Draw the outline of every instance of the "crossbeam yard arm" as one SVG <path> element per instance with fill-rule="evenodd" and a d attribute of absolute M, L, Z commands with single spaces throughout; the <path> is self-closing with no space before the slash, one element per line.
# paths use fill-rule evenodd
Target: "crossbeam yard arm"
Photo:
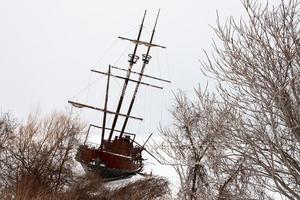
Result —
<path fill-rule="evenodd" d="M 133 82 L 142 84 L 148 86 L 153 87 L 159 89 L 163 89 L 163 87 L 158 86 L 143 82 L 140 82 L 137 80 L 132 79 L 128 78 L 128 80 Z M 105 75 L 108 75 L 108 73 L 96 70 L 91 69 L 93 70 L 90 71 L 97 73 Z M 113 77 L 126 80 L 127 78 L 121 76 L 115 75 L 114 75 L 110 73 L 110 76 Z"/>
<path fill-rule="evenodd" d="M 90 124 L 90 126 L 101 129 L 107 130 L 111 130 L 111 128 L 98 126 L 93 124 Z M 125 134 L 134 135 L 136 134 L 129 132 L 124 132 Z M 116 129 L 113 131 L 118 132 L 122 132 L 120 130 L 116 130 Z"/>
<path fill-rule="evenodd" d="M 161 45 L 149 43 L 148 42 L 140 41 L 136 40 L 123 37 L 119 37 L 121 36 L 117 37 L 120 39 L 129 41 L 134 43 L 135 44 L 139 45 L 143 45 L 147 47 L 158 47 L 163 48 L 165 49 L 166 47 Z"/>
<path fill-rule="evenodd" d="M 149 78 L 154 79 L 159 81 L 168 82 L 166 83 L 171 83 L 171 81 L 164 79 L 152 76 L 145 74 L 143 74 L 143 76 Z M 123 71 L 126 71 L 127 73 L 127 70 L 119 67 L 113 66 L 111 66 L 111 68 Z M 139 72 L 131 71 L 131 73 L 139 75 L 141 75 L 141 73 Z"/>
<path fill-rule="evenodd" d="M 118 115 L 124 117 L 129 117 L 129 118 L 142 121 L 143 119 L 139 117 L 131 116 L 127 116 L 126 114 L 118 113 L 108 110 L 107 110 L 100 108 L 89 105 L 76 102 L 72 101 L 68 101 L 68 103 L 69 103 L 73 106 L 79 108 L 87 108 L 99 111 L 105 112 L 109 114 Z"/>
<path fill-rule="evenodd" d="M 116 113 L 119 113 L 121 109 L 125 94 L 126 90 L 129 80 L 132 68 L 135 63 L 135 59 L 138 46 L 138 44 L 135 44 L 134 50 L 132 56 L 131 54 L 131 58 L 129 61 L 129 65 L 127 75 L 123 85 L 122 91 L 120 96 L 116 111 Z M 108 141 L 110 141 L 112 137 L 115 127 L 117 123 L 118 117 L 119 115 L 116 114 L 114 117 L 112 124 L 111 130 L 108 139 Z M 140 27 L 138 35 L 136 40 L 139 41 L 140 41 L 141 34 L 143 29 L 143 26 L 146 14 L 147 11 L 145 10 L 144 14 Z"/>

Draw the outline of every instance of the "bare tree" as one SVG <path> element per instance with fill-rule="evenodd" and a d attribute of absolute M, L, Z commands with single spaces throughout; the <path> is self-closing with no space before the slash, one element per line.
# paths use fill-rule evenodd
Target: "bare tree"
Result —
<path fill-rule="evenodd" d="M 1 162 L 0 179 L 2 194 L 8 199 L 29 199 L 40 193 L 48 193 L 62 190 L 72 182 L 74 178 L 73 173 L 74 150 L 80 132 L 83 128 L 82 124 L 78 120 L 64 114 L 54 113 L 50 117 L 40 120 L 37 115 L 31 115 L 25 125 L 21 125 L 16 128 L 6 128 L 14 125 L 8 119 L 10 118 L 4 118 L 4 122 L 1 128 L 2 132 L 1 135 L 10 135 L 11 138 L 5 137 L 3 140 L 5 145 L 0 152 Z"/>
<path fill-rule="evenodd" d="M 220 41 L 215 43 L 212 55 L 206 53 L 207 61 L 202 63 L 203 73 L 219 82 L 218 90 L 218 98 L 200 90 L 196 90 L 197 97 L 195 101 L 188 100 L 181 92 L 177 96 L 172 112 L 174 119 L 173 127 L 161 130 L 163 141 L 156 150 L 157 155 L 167 163 L 172 164 L 180 177 L 181 184 L 180 199 L 262 199 L 271 198 L 266 194 L 276 193 L 288 199 L 300 199 L 300 78 L 300 2 L 296 0 L 283 1 L 276 7 L 264 6 L 256 1 L 248 0 L 242 0 L 243 4 L 248 17 L 237 22 L 231 17 L 223 24 L 217 19 L 217 27 L 214 29 Z"/>
<path fill-rule="evenodd" d="M 271 191 L 279 193 L 289 199 L 300 199 L 300 71 L 300 5 L 298 0 L 292 0 L 282 1 L 278 7 L 263 6 L 255 1 L 244 0 L 243 4 L 248 15 L 248 19 L 237 22 L 231 18 L 223 25 L 218 19 L 215 31 L 222 45 L 215 45 L 213 55 L 207 55 L 208 61 L 203 63 L 206 72 L 220 82 L 219 91 L 225 101 L 237 110 L 235 123 L 231 125 L 231 132 L 236 144 L 231 147 L 244 156 L 250 163 L 248 170 L 255 172 L 257 178 L 266 181 L 266 187 Z"/>
<path fill-rule="evenodd" d="M 217 199 L 221 200 L 230 199 L 257 199 L 266 197 L 262 183 L 256 182 L 250 171 L 246 170 L 248 163 L 244 155 L 232 150 L 230 145 L 236 141 L 231 140 L 230 125 L 235 118 L 235 115 L 230 105 L 218 102 L 216 96 L 205 91 L 195 90 L 197 98 L 193 101 L 189 100 L 181 91 L 176 97 L 175 102 L 172 112 L 174 118 L 172 127 L 161 129 L 162 142 L 155 144 L 155 153 L 167 164 L 173 165 L 180 178 L 180 191 L 178 194 L 178 199 Z"/>
<path fill-rule="evenodd" d="M 13 138 L 14 136 L 14 132 L 16 128 L 17 125 L 14 119 L 12 119 L 10 115 L 7 113 L 3 113 L 5 114 L 1 114 L 0 119 L 0 168 L 4 158 L 3 155 L 3 153 L 5 150 L 7 146 Z"/>
<path fill-rule="evenodd" d="M 84 199 L 89 200 L 128 199 L 164 199 L 168 198 L 169 190 L 168 183 L 165 178 L 157 177 L 151 177 L 143 178 L 134 182 L 130 182 L 120 187 L 114 188 L 109 188 L 97 174 L 88 174 L 87 176 L 79 177 L 75 175 L 74 166 L 74 158 L 78 139 L 83 128 L 82 123 L 76 118 L 71 117 L 62 113 L 54 113 L 50 116 L 42 119 L 37 115 L 30 115 L 27 121 L 24 125 L 18 124 L 7 114 L 3 114 L 0 118 L 0 140 L 1 144 L 0 153 L 0 198 L 7 200 L 13 199 L 32 200 L 79 200 Z"/>

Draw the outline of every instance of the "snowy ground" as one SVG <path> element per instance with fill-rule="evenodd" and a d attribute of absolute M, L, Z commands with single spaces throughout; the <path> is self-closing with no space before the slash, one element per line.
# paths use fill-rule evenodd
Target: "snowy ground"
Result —
<path fill-rule="evenodd" d="M 142 173 L 151 174 L 155 176 L 160 176 L 165 178 L 169 181 L 170 185 L 169 186 L 173 195 L 177 193 L 179 186 L 179 180 L 177 176 L 175 171 L 172 166 L 164 165 L 163 165 L 159 163 L 147 153 L 143 151 L 143 156 L 146 160 L 144 162 L 144 169 L 143 167 Z M 120 187 L 131 182 L 144 178 L 144 176 L 138 174 L 128 178 L 109 182 L 108 185 L 110 187 Z M 85 172 L 79 162 L 75 162 L 75 169 L 79 176 L 80 175 L 84 175 Z"/>
<path fill-rule="evenodd" d="M 143 155 L 143 157 L 148 160 L 145 160 L 144 163 L 144 172 L 148 173 L 152 171 L 152 174 L 155 175 L 161 176 L 167 178 L 167 179 L 170 183 L 170 185 L 169 186 L 173 194 L 177 192 L 179 187 L 179 180 L 177 175 L 173 167 L 172 166 L 164 165 L 163 165 L 159 163 L 153 158 L 148 154 L 145 151 Z"/>

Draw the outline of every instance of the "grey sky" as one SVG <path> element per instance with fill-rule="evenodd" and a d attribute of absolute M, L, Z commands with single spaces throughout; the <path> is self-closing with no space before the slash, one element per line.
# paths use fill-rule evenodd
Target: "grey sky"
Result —
<path fill-rule="evenodd" d="M 90 68 L 102 69 L 106 71 L 108 64 L 114 64 L 127 69 L 127 54 L 131 52 L 133 47 L 129 47 L 123 56 L 119 57 L 129 44 L 125 41 L 118 40 L 116 36 L 136 37 L 138 29 L 144 10 L 148 10 L 145 25 L 145 29 L 142 38 L 148 41 L 158 8 L 162 9 L 155 37 L 154 42 L 167 46 L 167 50 L 153 49 L 150 53 L 153 57 L 145 73 L 170 79 L 173 83 L 169 86 L 162 85 L 166 88 L 163 92 L 147 88 L 140 88 L 138 101 L 133 112 L 134 115 L 142 115 L 145 119 L 146 125 L 139 125 L 138 132 L 141 128 L 146 132 L 156 131 L 159 123 L 166 124 L 171 123 L 166 111 L 172 104 L 172 90 L 181 89 L 191 94 L 193 89 L 198 83 L 205 84 L 206 80 L 201 76 L 199 59 L 204 59 L 203 49 L 210 51 L 214 34 L 209 25 L 215 25 L 217 9 L 222 21 L 231 16 L 237 18 L 246 14 L 239 0 L 215 0 L 203 1 L 189 0 L 185 1 L 173 0 L 153 0 L 149 1 L 141 0 L 120 1 L 112 0 L 108 1 L 94 0 L 53 0 L 49 1 L 37 0 L 6 0 L 0 2 L 0 88 L 1 92 L 0 107 L 2 112 L 10 112 L 18 118 L 25 119 L 28 113 L 39 108 L 44 114 L 54 110 L 61 110 L 68 106 L 67 100 L 74 98 L 84 102 L 86 101 L 101 107 L 103 100 L 105 78 L 91 73 Z M 93 117 L 97 124 L 102 117 L 94 114 L 89 115 L 84 111 L 83 116 L 86 121 Z M 110 106 L 115 106 L 119 92 L 112 90 L 112 96 Z M 117 81 L 111 85 L 119 89 L 122 82 Z M 85 87 L 93 82 L 93 89 L 81 90 Z M 278 2 L 280 0 L 274 0 L 270 3 Z M 108 48 L 112 49 L 106 54 Z"/>
<path fill-rule="evenodd" d="M 107 1 L 95 0 L 53 0 L 49 1 L 37 0 L 8 0 L 10 1 L 0 0 L 0 88 L 2 92 L 0 100 L 0 108 L 2 112 L 11 111 L 17 118 L 24 119 L 30 112 L 40 108 L 43 113 L 64 109 L 67 105 L 67 99 L 75 98 L 82 101 L 94 99 L 94 103 L 99 106 L 103 104 L 103 89 L 104 79 L 93 85 L 95 90 L 80 90 L 97 79 L 104 78 L 89 72 L 91 68 L 106 70 L 109 64 L 116 64 L 127 69 L 127 59 L 126 55 L 132 51 L 131 45 L 123 56 L 119 57 L 129 44 L 124 41 L 119 41 L 116 36 L 136 37 L 138 29 L 144 10 L 148 9 L 143 36 L 143 40 L 148 40 L 158 8 L 161 8 L 161 13 L 154 42 L 167 46 L 166 50 L 155 49 L 151 50 L 152 60 L 147 68 L 146 73 L 171 79 L 173 83 L 169 86 L 165 85 L 165 90 L 161 92 L 154 89 L 141 89 L 139 94 L 143 100 L 139 99 L 135 107 L 138 111 L 143 110 L 141 114 L 138 112 L 133 114 L 143 115 L 150 122 L 147 129 L 155 130 L 160 120 L 164 124 L 171 120 L 165 116 L 167 108 L 171 106 L 172 93 L 170 91 L 178 88 L 190 93 L 197 84 L 206 82 L 200 72 L 200 66 L 199 59 L 204 59 L 203 49 L 210 51 L 214 34 L 209 25 L 215 25 L 217 9 L 222 20 L 230 16 L 237 18 L 245 14 L 240 0 L 215 0 L 203 1 L 189 0 L 185 1 L 173 0 L 153 0 L 149 1 L 141 0 L 120 1 L 114 0 Z M 123 83 L 119 81 L 112 87 L 119 87 Z M 111 50 L 107 55 L 105 53 L 111 46 Z M 115 105 L 116 101 L 111 101 L 111 106 Z M 96 97 L 97 92 L 102 95 Z M 279 2 L 274 0 L 270 3 Z"/>
<path fill-rule="evenodd" d="M 184 90 L 192 90 L 200 80 L 199 64 L 197 60 L 203 56 L 202 49 L 209 49 L 213 32 L 207 24 L 215 24 L 216 10 L 219 10 L 221 16 L 240 16 L 242 12 L 239 0 L 224 1 L 220 0 L 200 1 L 157 0 L 145 1 L 137 0 L 133 1 L 69 0 L 53 0 L 49 1 L 37 0 L 12 0 L 8 1 L 2 0 L 0 4 L 0 67 L 1 71 L 0 88 L 2 92 L 0 106 L 2 111 L 10 111 L 18 117 L 25 118 L 30 111 L 35 110 L 37 106 L 43 111 L 47 112 L 56 109 L 64 108 L 67 104 L 66 100 L 74 95 L 82 88 L 87 85 L 90 74 L 89 69 L 93 66 L 116 39 L 116 37 L 139 25 L 145 8 L 148 12 L 145 25 L 149 32 L 154 22 L 157 9 L 162 8 L 155 41 L 168 47 L 166 51 L 157 50 L 158 54 L 167 55 L 168 66 L 164 66 L 164 60 L 160 63 L 160 68 L 169 68 L 169 74 L 161 74 L 173 80 L 172 88 L 180 88 Z M 119 62 L 127 66 L 126 57 Z M 104 68 L 111 63 L 107 62 L 101 63 Z M 137 32 L 136 28 L 133 35 Z"/>

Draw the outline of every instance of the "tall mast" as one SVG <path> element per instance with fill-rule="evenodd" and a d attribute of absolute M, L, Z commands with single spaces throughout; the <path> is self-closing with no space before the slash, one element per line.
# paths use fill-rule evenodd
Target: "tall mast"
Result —
<path fill-rule="evenodd" d="M 133 105 L 135 101 L 136 95 L 138 91 L 143 75 L 146 65 L 148 64 L 151 58 L 150 54 L 149 56 L 151 46 L 154 36 L 157 23 L 160 11 L 161 10 L 159 10 L 157 15 L 155 23 L 150 40 L 149 44 L 150 44 L 147 49 L 147 50 L 146 54 L 143 54 L 143 64 L 140 72 L 139 75 L 138 81 L 135 88 L 132 99 L 131 100 L 127 113 L 128 116 L 131 112 Z M 125 117 L 124 123 L 123 126 L 121 130 L 120 136 L 121 138 L 124 132 L 128 121 L 128 117 Z"/>
<path fill-rule="evenodd" d="M 107 110 L 108 97 L 109 89 L 110 78 L 111 70 L 111 65 L 109 65 L 107 79 L 107 84 L 106 88 L 105 101 L 104 110 L 103 119 L 102 132 L 101 143 L 100 147 L 101 149 L 103 148 L 103 144 L 106 126 L 106 122 Z"/>
<path fill-rule="evenodd" d="M 142 32 L 144 21 L 146 14 L 147 10 L 145 10 L 141 25 L 139 31 L 137 38 L 137 43 L 136 41 L 135 47 L 133 52 L 134 53 L 129 55 L 129 65 L 126 78 L 123 86 L 122 91 L 118 104 L 116 111 L 117 114 L 116 114 L 114 118 L 109 136 L 108 141 L 110 141 L 114 131 L 118 118 L 119 115 L 118 114 L 120 111 L 123 101 L 125 93 L 129 81 L 130 73 L 131 75 L 131 70 L 133 66 L 136 62 L 138 58 L 138 56 L 136 56 L 137 48 L 139 44 L 140 38 Z"/>

